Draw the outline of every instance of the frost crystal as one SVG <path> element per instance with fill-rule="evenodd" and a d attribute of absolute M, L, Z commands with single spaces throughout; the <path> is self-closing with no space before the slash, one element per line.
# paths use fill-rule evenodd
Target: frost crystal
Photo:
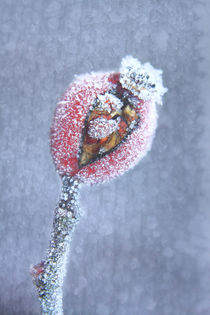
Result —
<path fill-rule="evenodd" d="M 167 88 L 164 88 L 162 82 L 162 70 L 155 69 L 148 63 L 143 64 L 135 58 L 131 57 L 132 56 L 128 56 L 123 59 L 121 64 L 120 73 L 120 82 L 124 88 L 129 90 L 136 96 L 141 99 L 145 100 L 152 100 L 156 103 L 162 105 L 162 96 L 167 92 Z"/>
<path fill-rule="evenodd" d="M 111 108 L 116 111 L 120 111 L 121 107 L 122 109 L 123 104 L 121 100 L 112 94 L 107 92 L 103 95 L 99 95 L 98 98 L 100 102 L 98 108 L 106 111 L 109 112 L 111 111 Z"/>
<path fill-rule="evenodd" d="M 119 129 L 119 124 L 118 126 L 119 120 L 108 120 L 104 118 L 96 118 L 96 119 L 90 122 L 88 132 L 89 136 L 93 138 L 99 139 L 104 138 L 108 136 L 115 131 Z"/>
<path fill-rule="evenodd" d="M 42 310 L 42 314 L 61 315 L 63 314 L 62 303 L 62 291 L 63 281 L 66 271 L 67 256 L 73 231 L 80 218 L 79 198 L 79 182 L 70 178 L 65 175 L 62 179 L 63 183 L 62 192 L 58 205 L 55 210 L 53 226 L 53 230 L 51 234 L 51 240 L 46 259 L 32 268 L 32 273 L 34 282 L 37 287 Z"/>

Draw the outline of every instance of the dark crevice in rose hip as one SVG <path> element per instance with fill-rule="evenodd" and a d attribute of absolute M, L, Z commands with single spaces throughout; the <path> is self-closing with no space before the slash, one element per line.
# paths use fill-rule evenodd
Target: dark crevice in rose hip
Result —
<path fill-rule="evenodd" d="M 110 153 L 116 150 L 122 143 L 126 141 L 127 137 L 133 132 L 138 125 L 140 120 L 139 114 L 136 112 L 135 105 L 139 100 L 131 92 L 126 89 L 122 87 L 121 83 L 115 81 L 116 87 L 105 94 L 110 96 L 110 100 L 113 97 L 122 104 L 120 108 L 116 109 L 113 104 L 109 103 L 110 107 L 110 113 L 106 108 L 101 110 L 101 101 L 97 97 L 91 110 L 87 115 L 82 133 L 81 143 L 78 155 L 78 163 L 79 169 L 100 159 Z M 107 124 L 113 123 L 113 121 L 118 121 L 118 125 L 117 129 L 105 137 L 99 137 L 90 136 L 91 123 L 95 123 L 96 119 L 103 121 L 103 125 L 102 128 L 106 128 Z M 119 78 L 118 73 L 112 80 Z"/>

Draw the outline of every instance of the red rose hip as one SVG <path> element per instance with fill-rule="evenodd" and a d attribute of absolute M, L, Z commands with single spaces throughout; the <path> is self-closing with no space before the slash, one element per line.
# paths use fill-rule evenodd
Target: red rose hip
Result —
<path fill-rule="evenodd" d="M 166 91 L 162 84 L 161 71 L 153 68 L 149 63 L 143 64 L 131 56 L 127 56 L 122 61 L 119 72 L 94 73 L 78 76 L 63 95 L 56 108 L 50 133 L 50 139 L 51 151 L 55 166 L 62 178 L 62 190 L 59 201 L 55 210 L 51 239 L 48 251 L 45 259 L 35 266 L 32 270 L 33 279 L 38 291 L 42 314 L 63 314 L 62 292 L 68 252 L 73 231 L 80 217 L 80 211 L 78 199 L 80 183 L 98 183 L 103 182 L 122 174 L 137 163 L 150 149 L 157 124 L 156 104 L 161 104 L 163 95 Z"/>
<path fill-rule="evenodd" d="M 157 124 L 156 104 L 162 102 L 162 95 L 167 91 L 162 85 L 161 70 L 156 70 L 149 64 L 142 65 L 137 59 L 128 56 L 122 60 L 120 72 L 94 73 L 78 76 L 74 82 L 68 88 L 57 105 L 51 129 L 50 139 L 51 151 L 56 168 L 60 175 L 74 176 L 84 183 L 95 183 L 102 182 L 122 174 L 137 163 L 147 152 L 150 148 Z"/>

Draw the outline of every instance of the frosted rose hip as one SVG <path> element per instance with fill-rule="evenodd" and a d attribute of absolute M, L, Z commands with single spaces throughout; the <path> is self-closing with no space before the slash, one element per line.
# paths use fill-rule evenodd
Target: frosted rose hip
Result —
<path fill-rule="evenodd" d="M 142 65 L 138 60 L 128 56 L 122 60 L 121 68 L 119 73 L 95 73 L 79 76 L 76 79 L 68 88 L 57 105 L 52 125 L 50 138 L 51 142 L 51 151 L 55 165 L 61 175 L 76 176 L 81 182 L 88 183 L 103 182 L 122 174 L 137 163 L 147 152 L 150 148 L 155 131 L 157 123 L 156 103 L 161 103 L 162 96 L 167 90 L 162 86 L 161 71 L 153 69 L 149 64 Z"/>
<path fill-rule="evenodd" d="M 161 104 L 163 95 L 166 91 L 162 84 L 161 71 L 155 69 L 148 63 L 143 65 L 136 59 L 129 56 L 123 58 L 119 72 L 95 73 L 79 76 L 75 80 L 66 91 L 57 105 L 51 128 L 50 137 L 51 152 L 57 170 L 62 177 L 62 191 L 55 212 L 50 244 L 46 258 L 32 268 L 33 279 L 38 291 L 42 314 L 63 314 L 62 294 L 64 276 L 66 271 L 67 256 L 72 234 L 81 214 L 78 201 L 78 196 L 80 183 L 100 183 L 122 174 L 137 163 L 149 150 L 154 136 L 157 122 L 156 104 Z"/>

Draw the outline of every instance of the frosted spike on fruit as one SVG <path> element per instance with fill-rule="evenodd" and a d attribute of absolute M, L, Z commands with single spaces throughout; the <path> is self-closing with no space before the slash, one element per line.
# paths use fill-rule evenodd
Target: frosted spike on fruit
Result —
<path fill-rule="evenodd" d="M 129 169 L 137 164 L 140 159 L 144 157 L 147 152 L 150 148 L 157 124 L 157 119 L 156 104 L 162 104 L 162 97 L 167 90 L 163 87 L 161 75 L 163 71 L 154 69 L 149 63 L 142 64 L 136 59 L 130 56 L 123 58 L 121 63 L 120 72 L 93 73 L 77 76 L 75 80 L 66 91 L 57 105 L 51 129 L 50 137 L 51 151 L 56 168 L 61 176 L 65 175 L 75 177 L 80 181 L 84 183 L 96 183 L 103 182 L 122 174 Z"/>

